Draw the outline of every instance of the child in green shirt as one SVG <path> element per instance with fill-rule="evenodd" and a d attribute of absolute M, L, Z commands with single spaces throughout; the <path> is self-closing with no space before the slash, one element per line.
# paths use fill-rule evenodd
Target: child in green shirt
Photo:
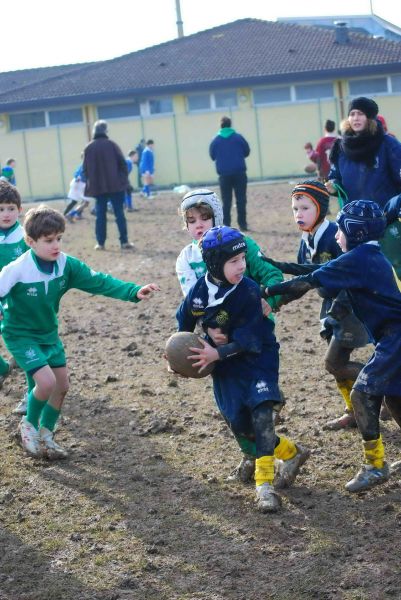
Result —
<path fill-rule="evenodd" d="M 153 283 L 143 286 L 118 280 L 109 275 L 94 271 L 83 262 L 60 251 L 65 225 L 64 217 L 54 209 L 42 205 L 28 211 L 24 222 L 26 238 L 30 250 L 3 269 L 0 275 L 0 297 L 3 301 L 3 319 L 1 328 L 5 344 L 17 363 L 35 383 L 28 396 L 27 415 L 23 417 L 19 426 L 23 448 L 34 457 L 46 457 L 50 459 L 65 458 L 68 453 L 54 441 L 53 435 L 63 401 L 69 386 L 64 348 L 58 334 L 58 313 L 60 300 L 67 291 L 73 288 L 126 301 L 137 302 L 150 297 L 161 288 Z"/>
<path fill-rule="evenodd" d="M 3 178 L 0 182 L 0 271 L 7 265 L 23 254 L 28 248 L 24 239 L 24 231 L 18 220 L 22 210 L 21 203 L 21 198 L 17 188 Z M 5 379 L 9 374 L 13 365 L 13 361 L 7 361 L 0 356 L 0 388 L 3 384 Z"/>

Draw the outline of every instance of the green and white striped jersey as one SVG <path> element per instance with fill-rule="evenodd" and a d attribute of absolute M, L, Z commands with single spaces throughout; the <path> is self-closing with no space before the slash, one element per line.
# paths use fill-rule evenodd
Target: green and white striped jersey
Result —
<path fill-rule="evenodd" d="M 4 314 L 1 329 L 5 336 L 22 337 L 44 344 L 55 344 L 58 339 L 58 315 L 60 300 L 67 291 L 74 288 L 96 295 L 102 295 L 126 301 L 140 302 L 136 295 L 141 286 L 116 279 L 109 275 L 92 270 L 89 266 L 77 259 L 62 253 L 54 264 L 53 272 L 49 274 L 42 271 L 39 266 L 34 251 L 30 250 L 5 267 L 0 274 L 0 297 L 2 301 Z"/>
<path fill-rule="evenodd" d="M 23 253 L 27 251 L 29 247 L 27 245 L 24 239 L 24 229 L 18 221 L 12 227 L 6 230 L 0 230 L 0 270 L 2 270 L 6 265 L 20 257 Z"/>

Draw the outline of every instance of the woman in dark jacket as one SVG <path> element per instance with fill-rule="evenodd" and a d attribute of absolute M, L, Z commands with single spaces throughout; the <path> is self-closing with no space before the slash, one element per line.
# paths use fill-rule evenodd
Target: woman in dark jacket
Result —
<path fill-rule="evenodd" d="M 330 194 L 337 195 L 339 185 L 344 191 L 346 196 L 345 203 L 355 200 L 362 199 L 374 201 L 383 209 L 389 199 L 401 192 L 401 145 L 396 138 L 384 132 L 382 124 L 377 118 L 379 107 L 373 100 L 365 97 L 359 97 L 352 100 L 349 106 L 348 117 L 342 124 L 341 129 L 342 137 L 335 142 L 330 154 L 330 160 L 331 166 L 326 187 Z"/>

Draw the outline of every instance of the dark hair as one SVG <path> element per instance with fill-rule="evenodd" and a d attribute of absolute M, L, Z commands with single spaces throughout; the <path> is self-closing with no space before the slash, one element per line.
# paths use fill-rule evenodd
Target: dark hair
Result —
<path fill-rule="evenodd" d="M 17 161 L 13 158 L 9 158 L 8 160 L 7 158 L 6 165 L 10 165 L 12 163 Z"/>
<path fill-rule="evenodd" d="M 146 143 L 146 145 L 154 144 L 154 140 L 152 139 L 148 139 Z"/>
<path fill-rule="evenodd" d="M 65 232 L 65 220 L 62 214 L 58 211 L 43 204 L 38 207 L 32 208 L 27 212 L 24 221 L 24 227 L 26 235 L 36 241 L 41 237 Z"/>
<path fill-rule="evenodd" d="M 128 156 L 131 156 L 137 154 L 139 153 L 135 150 L 130 150 L 128 154 Z"/>
<path fill-rule="evenodd" d="M 225 116 L 223 116 L 220 122 L 221 128 L 230 128 L 232 123 L 231 119 L 229 117 Z"/>
<path fill-rule="evenodd" d="M 7 181 L 2 179 L 0 181 L 0 204 L 15 204 L 19 208 L 21 208 L 21 197 L 16 187 Z"/>
<path fill-rule="evenodd" d="M 325 123 L 325 130 L 330 133 L 334 132 L 335 128 L 335 122 L 329 119 L 327 119 Z"/>

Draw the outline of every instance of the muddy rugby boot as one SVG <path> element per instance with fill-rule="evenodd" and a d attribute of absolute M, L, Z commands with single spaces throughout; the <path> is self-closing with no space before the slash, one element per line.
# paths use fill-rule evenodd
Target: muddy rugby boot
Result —
<path fill-rule="evenodd" d="M 40 447 L 39 438 L 39 433 L 31 423 L 27 421 L 25 415 L 21 420 L 19 427 L 19 431 L 21 438 L 21 443 L 23 448 L 26 452 L 32 456 L 37 457 L 42 457 L 42 452 Z"/>
<path fill-rule="evenodd" d="M 255 465 L 255 460 L 252 456 L 244 455 L 240 462 L 237 466 L 230 474 L 226 479 L 228 481 L 235 482 L 248 483 L 254 480 Z"/>
<path fill-rule="evenodd" d="M 310 450 L 300 444 L 296 444 L 297 454 L 292 458 L 288 460 L 278 460 L 276 474 L 274 482 L 275 489 L 280 489 L 288 487 L 293 484 L 298 474 L 301 467 L 310 456 Z"/>
<path fill-rule="evenodd" d="M 358 492 L 370 489 L 375 486 L 386 482 L 390 476 L 390 470 L 388 464 L 385 462 L 383 468 L 378 468 L 371 465 L 363 465 L 359 472 L 356 474 L 354 478 L 345 485 L 345 489 L 350 492 Z"/>
<path fill-rule="evenodd" d="M 353 428 L 357 428 L 356 420 L 353 412 L 346 411 L 343 415 L 327 422 L 323 427 L 324 430 L 329 430 L 333 431 L 344 430 Z"/>
<path fill-rule="evenodd" d="M 257 510 L 263 513 L 272 512 L 276 512 L 280 509 L 281 505 L 281 499 L 280 495 L 276 492 L 271 484 L 266 482 L 261 485 L 256 487 L 256 500 Z"/>
<path fill-rule="evenodd" d="M 41 427 L 39 431 L 39 440 L 42 452 L 42 455 L 50 460 L 64 459 L 68 457 L 68 452 L 59 445 L 54 441 L 54 433 L 45 427 Z"/>

